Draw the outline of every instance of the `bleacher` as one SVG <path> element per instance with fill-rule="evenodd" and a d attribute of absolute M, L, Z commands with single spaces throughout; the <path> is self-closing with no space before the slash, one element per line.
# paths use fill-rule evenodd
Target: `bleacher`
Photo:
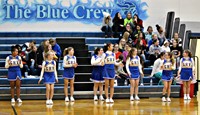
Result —
<path fill-rule="evenodd" d="M 74 97 L 77 99 L 88 98 L 93 98 L 93 84 L 90 80 L 92 68 L 91 63 L 90 65 L 91 54 L 94 48 L 103 46 L 106 42 L 117 43 L 119 39 L 113 38 L 102 38 L 102 32 L 98 32 L 96 33 L 89 33 L 85 34 L 81 33 L 74 33 L 76 34 L 69 33 L 69 35 L 66 33 L 58 34 L 60 33 L 53 33 L 46 35 L 48 33 L 21 33 L 6 33 L 0 33 L 0 90 L 0 100 L 10 99 L 10 92 L 9 83 L 6 78 L 7 74 L 7 69 L 4 68 L 6 56 L 10 55 L 10 46 L 14 44 L 22 44 L 28 41 L 35 40 L 38 46 L 40 42 L 51 37 L 56 38 L 57 42 L 61 47 L 62 50 L 67 47 L 71 46 L 75 48 L 75 56 L 77 56 L 77 61 L 79 65 L 75 70 L 75 93 Z M 21 95 L 22 99 L 45 99 L 45 85 L 43 84 L 37 85 L 39 78 L 23 78 L 21 88 Z M 162 90 L 163 86 L 159 86 L 158 83 L 159 81 L 153 77 L 153 86 L 150 86 L 150 80 L 149 76 L 151 72 L 151 67 L 144 69 L 145 78 L 143 78 L 144 82 L 144 86 L 139 86 L 139 97 L 160 97 L 162 94 Z M 55 84 L 55 92 L 54 99 L 64 99 L 64 93 L 63 89 L 64 85 L 62 77 L 63 69 L 61 66 L 62 64 L 62 58 L 61 58 L 59 66 L 58 74 L 59 78 L 59 83 Z M 114 98 L 129 98 L 130 94 L 130 86 L 115 86 L 115 93 Z M 180 85 L 172 85 L 172 90 L 171 97 L 179 97 L 180 93 Z M 49 36 L 47 37 L 40 37 L 42 36 Z M 68 37 L 72 35 L 74 37 Z M 173 72 L 176 73 L 176 71 Z"/>

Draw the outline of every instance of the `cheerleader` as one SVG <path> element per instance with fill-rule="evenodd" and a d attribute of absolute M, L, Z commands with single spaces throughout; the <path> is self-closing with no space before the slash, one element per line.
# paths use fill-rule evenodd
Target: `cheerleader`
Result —
<path fill-rule="evenodd" d="M 93 65 L 93 68 L 91 81 L 95 82 L 94 83 L 94 101 L 97 101 L 98 100 L 97 93 L 98 87 L 100 91 L 100 97 L 99 97 L 101 101 L 104 101 L 104 99 L 102 95 L 103 93 L 103 86 L 104 78 L 103 78 L 105 75 L 104 60 L 103 55 L 104 51 L 103 53 L 103 48 L 99 48 L 95 49 L 95 51 L 93 57 L 92 55 L 91 61 L 91 65 Z"/>
<path fill-rule="evenodd" d="M 163 70 L 162 75 L 162 80 L 164 85 L 163 90 L 162 101 L 165 102 L 167 102 L 165 101 L 171 102 L 170 96 L 171 90 L 171 86 L 173 78 L 173 71 L 175 68 L 175 61 L 173 57 L 172 53 L 168 52 L 166 54 L 165 52 L 165 57 L 162 67 L 161 65 L 161 70 Z M 167 100 L 165 97 L 166 91 L 167 93 Z"/>
<path fill-rule="evenodd" d="M 105 84 L 105 91 L 106 99 L 106 103 L 114 103 L 114 102 L 113 98 L 112 100 L 114 92 L 114 88 L 115 72 L 115 65 L 118 66 L 124 67 L 123 66 L 123 64 L 121 63 L 117 63 L 116 61 L 115 54 L 111 51 L 113 51 L 113 44 L 110 43 L 106 45 L 105 48 L 105 52 L 106 50 L 104 58 L 105 62 L 105 78 L 104 76 Z M 110 84 L 110 98 L 108 95 L 108 90 Z"/>
<path fill-rule="evenodd" d="M 6 58 L 5 67 L 6 68 L 8 69 L 8 80 L 10 83 L 10 88 L 11 96 L 12 100 L 11 98 L 11 103 L 15 103 L 14 94 L 15 87 L 16 87 L 17 101 L 17 102 L 22 103 L 22 100 L 20 98 L 20 88 L 22 76 L 21 77 L 21 72 L 20 68 L 24 68 L 23 67 L 22 61 L 20 56 L 18 56 L 18 50 L 14 45 L 13 47 L 12 45 L 11 50 L 12 55 L 11 55 Z"/>
<path fill-rule="evenodd" d="M 129 53 L 127 57 L 126 65 L 126 69 L 130 78 L 130 86 L 131 84 L 130 91 L 130 100 L 133 101 L 134 99 L 133 95 L 135 92 L 135 100 L 140 100 L 140 98 L 138 96 L 138 86 L 140 78 L 140 76 L 144 76 L 143 71 L 142 73 L 142 68 L 140 63 L 140 59 L 138 55 L 137 57 L 137 50 L 136 48 L 132 48 Z"/>
<path fill-rule="evenodd" d="M 38 82 L 39 85 L 42 80 L 42 77 L 44 77 L 44 83 L 46 86 L 46 99 L 47 97 L 46 104 L 48 105 L 52 105 L 53 103 L 52 99 L 54 94 L 54 86 L 55 80 L 58 84 L 58 80 L 56 68 L 56 63 L 53 59 L 54 53 L 50 51 L 46 53 L 45 54 L 45 59 L 47 60 L 43 61 L 42 66 L 42 68 L 40 78 Z"/>
<path fill-rule="evenodd" d="M 78 65 L 76 60 L 76 56 L 74 56 L 74 49 L 72 47 L 68 47 L 67 49 L 66 47 L 63 53 L 64 55 L 63 63 L 64 71 L 63 76 L 64 80 L 64 84 L 65 100 L 67 102 L 69 102 L 68 93 L 68 82 L 70 82 L 70 99 L 73 103 L 75 101 L 73 96 L 74 92 L 74 76 L 75 78 L 74 67 L 75 69 Z"/>
<path fill-rule="evenodd" d="M 189 100 L 191 99 L 189 94 L 190 92 L 190 85 L 192 80 L 196 78 L 193 78 L 195 73 L 195 69 L 194 60 L 192 59 L 192 55 L 190 51 L 188 50 L 184 50 L 183 54 L 183 58 L 181 58 L 180 62 L 180 66 L 178 72 L 178 76 L 180 76 L 180 78 L 183 82 L 183 85 L 184 89 L 183 87 L 184 95 L 184 100 Z"/>

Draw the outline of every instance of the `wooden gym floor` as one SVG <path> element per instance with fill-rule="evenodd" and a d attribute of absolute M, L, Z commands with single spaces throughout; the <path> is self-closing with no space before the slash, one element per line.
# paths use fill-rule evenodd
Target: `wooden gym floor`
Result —
<path fill-rule="evenodd" d="M 0 115 L 54 115 L 196 115 L 200 114 L 198 110 L 200 107 L 198 109 L 198 103 L 197 98 L 194 98 L 190 101 L 184 101 L 183 98 L 171 98 L 172 102 L 169 103 L 161 102 L 161 98 L 151 98 L 147 99 L 144 98 L 139 101 L 136 101 L 130 102 L 129 99 L 114 99 L 115 103 L 113 104 L 107 104 L 104 102 L 99 101 L 95 103 L 92 99 L 88 100 L 77 100 L 73 103 L 69 102 L 70 103 L 65 103 L 64 100 L 54 100 L 54 102 L 53 106 L 46 106 L 45 101 L 46 100 L 24 100 L 22 105 L 18 105 L 17 103 L 13 106 L 12 107 L 10 101 L 0 101 Z"/>

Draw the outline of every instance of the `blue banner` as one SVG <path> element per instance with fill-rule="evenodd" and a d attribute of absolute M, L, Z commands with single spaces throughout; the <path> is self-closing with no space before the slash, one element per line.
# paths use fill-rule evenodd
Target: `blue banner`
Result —
<path fill-rule="evenodd" d="M 147 11 L 147 10 L 143 8 L 148 5 L 146 3 L 141 1 L 142 0 L 107 0 L 106 2 L 102 2 L 99 0 L 76 0 L 75 2 L 72 0 L 54 0 L 54 2 L 53 3 L 48 0 L 2 0 L 0 6 L 0 23 L 11 22 L 22 22 L 20 23 L 27 22 L 34 23 L 39 21 L 43 22 L 50 21 L 58 21 L 69 22 L 78 21 L 82 23 L 88 24 L 92 23 L 96 25 L 100 25 L 102 21 L 103 16 L 103 12 L 108 12 L 113 18 L 115 14 L 115 13 L 120 12 L 123 18 L 125 18 L 127 13 L 127 12 L 131 12 L 133 14 L 138 14 L 140 18 L 144 20 L 148 18 Z"/>

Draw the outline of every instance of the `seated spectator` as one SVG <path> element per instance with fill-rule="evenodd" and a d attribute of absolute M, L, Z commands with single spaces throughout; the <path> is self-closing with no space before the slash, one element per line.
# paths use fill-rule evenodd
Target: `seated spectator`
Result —
<path fill-rule="evenodd" d="M 105 12 L 103 12 L 104 17 L 103 19 L 102 28 L 101 29 L 104 33 L 105 31 L 105 38 L 109 37 L 113 37 L 112 28 L 113 23 L 112 25 L 112 19 L 109 13 Z"/>
<path fill-rule="evenodd" d="M 165 52 L 170 52 L 170 49 L 168 40 L 166 40 L 161 48 L 163 53 L 164 52 L 167 53 Z"/>
<path fill-rule="evenodd" d="M 114 52 L 117 60 L 119 57 L 119 56 L 123 53 L 119 51 L 119 46 L 116 42 L 116 44 L 114 44 Z"/>
<path fill-rule="evenodd" d="M 161 47 L 166 39 L 165 34 L 165 32 L 164 32 L 162 27 L 158 25 L 156 25 L 157 30 L 158 32 L 158 36 L 159 44 Z"/>
<path fill-rule="evenodd" d="M 139 40 L 141 40 L 143 44 L 141 45 L 145 45 L 143 46 L 147 47 L 147 45 L 146 41 L 144 37 L 144 33 L 143 32 L 139 32 L 137 37 L 135 41 L 134 40 L 134 45 L 137 44 L 138 39 Z"/>
<path fill-rule="evenodd" d="M 173 53 L 174 57 L 176 60 L 176 62 L 179 62 L 181 57 L 182 51 L 182 47 L 179 47 L 177 41 L 175 40 L 174 39 L 173 44 L 170 48 L 171 52 Z M 179 63 L 176 63 L 176 67 L 179 67 Z"/>
<path fill-rule="evenodd" d="M 131 38 L 132 35 L 133 37 L 133 31 L 130 24 L 127 24 L 124 30 L 123 34 L 123 38 L 124 38 L 126 42 L 133 41 L 129 38 Z"/>
<path fill-rule="evenodd" d="M 27 42 L 22 45 L 22 50 L 20 50 L 24 52 L 27 51 L 29 52 L 31 50 L 32 46 L 36 45 L 36 42 L 34 41 L 30 41 L 32 42 Z"/>
<path fill-rule="evenodd" d="M 119 43 L 119 51 L 122 52 L 126 49 L 125 48 L 126 42 L 124 38 L 122 38 Z"/>
<path fill-rule="evenodd" d="M 39 74 L 37 70 L 38 67 L 36 61 L 37 63 L 37 47 L 36 46 L 32 46 L 31 52 L 27 55 L 29 55 L 29 58 L 27 62 L 29 69 L 30 69 L 29 74 L 30 75 L 38 75 Z"/>
<path fill-rule="evenodd" d="M 152 41 L 153 30 L 152 26 L 148 26 L 147 31 L 145 34 L 145 39 L 147 42 L 148 44 L 151 39 Z"/>
<path fill-rule="evenodd" d="M 142 62 L 141 64 L 144 65 L 144 61 L 146 61 L 145 53 L 146 49 L 146 46 L 144 44 L 142 39 L 138 39 L 136 44 L 135 47 L 136 48 L 138 52 L 138 57 L 139 55 Z"/>
<path fill-rule="evenodd" d="M 133 36 L 131 37 L 134 43 L 137 38 L 138 38 L 140 32 L 141 33 L 143 34 L 143 39 L 145 39 L 145 34 L 141 31 L 141 27 L 138 25 L 136 25 L 136 29 L 133 33 Z"/>
<path fill-rule="evenodd" d="M 142 31 L 144 27 L 143 26 L 143 21 L 139 18 L 137 14 L 136 13 L 133 17 L 133 24 L 135 25 L 139 25 L 141 28 Z"/>
<path fill-rule="evenodd" d="M 159 45 L 159 40 L 154 40 L 152 45 L 150 46 L 149 51 L 149 56 L 150 64 L 153 65 L 154 61 L 157 59 L 159 54 L 161 53 L 161 49 Z"/>
<path fill-rule="evenodd" d="M 152 38 L 148 43 L 148 47 L 150 47 L 153 43 L 153 41 L 158 39 L 158 38 L 157 34 L 153 34 L 152 37 Z"/>
<path fill-rule="evenodd" d="M 120 32 L 122 33 L 124 30 L 124 20 L 119 12 L 118 11 L 115 15 L 114 19 L 113 20 L 113 24 L 112 29 L 114 33 L 114 37 L 117 38 L 119 38 L 121 36 L 117 33 Z"/>
<path fill-rule="evenodd" d="M 132 46 L 130 45 L 132 44 L 127 44 L 125 45 L 125 49 L 122 53 L 123 57 L 123 63 L 125 63 L 129 52 L 130 51 Z"/>
<path fill-rule="evenodd" d="M 132 16 L 133 15 L 129 12 L 128 11 L 126 18 L 124 20 L 124 28 L 127 24 L 131 24 L 130 25 L 133 30 L 135 27 L 133 23 Z"/>
<path fill-rule="evenodd" d="M 155 61 L 153 65 L 152 71 L 150 77 L 154 77 L 159 80 L 161 81 L 162 75 L 162 69 L 160 69 L 163 64 L 164 60 L 164 57 L 165 53 L 164 52 L 160 52 L 162 53 L 160 54 L 158 59 L 156 60 Z"/>
<path fill-rule="evenodd" d="M 51 38 L 50 40 L 49 38 L 49 42 L 52 46 L 52 50 L 54 51 L 57 58 L 56 63 L 56 68 L 58 71 L 58 66 L 59 60 L 61 56 L 61 52 L 62 54 L 60 46 L 56 43 L 56 40 Z"/>
<path fill-rule="evenodd" d="M 178 44 L 179 47 L 182 47 L 182 40 L 183 39 L 179 38 L 179 34 L 178 33 L 174 33 L 174 37 L 171 39 L 170 44 L 171 42 L 170 46 L 174 45 L 173 44 L 173 41 L 176 40 Z"/>

